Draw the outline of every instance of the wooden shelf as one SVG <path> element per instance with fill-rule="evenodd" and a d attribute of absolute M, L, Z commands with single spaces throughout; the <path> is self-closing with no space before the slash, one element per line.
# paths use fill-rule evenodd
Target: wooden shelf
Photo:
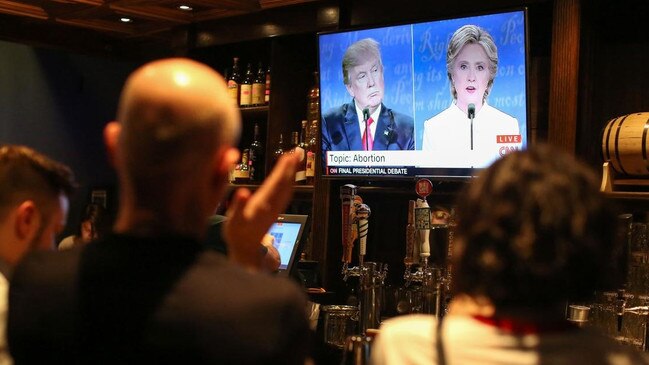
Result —
<path fill-rule="evenodd" d="M 301 193 L 299 194 L 306 193 L 313 193 L 314 188 L 313 185 L 294 185 L 294 189 L 295 193 Z M 259 184 L 232 184 L 232 183 L 228 185 L 232 189 L 243 187 L 253 191 L 257 190 L 261 185 Z"/>
<path fill-rule="evenodd" d="M 608 198 L 619 200 L 634 200 L 649 201 L 649 192 L 621 192 L 617 191 L 615 192 L 603 192 L 604 196 Z"/>
<path fill-rule="evenodd" d="M 243 107 L 239 108 L 243 118 L 245 119 L 258 117 L 262 117 L 266 120 L 266 114 L 267 114 L 269 110 L 269 106 L 267 105 L 263 105 L 261 106 Z"/>
<path fill-rule="evenodd" d="M 635 177 L 617 176 L 617 175 L 609 162 L 604 162 L 602 168 L 602 179 L 600 187 L 600 191 L 606 196 L 610 198 L 626 200 L 649 200 L 649 178 L 645 177 Z"/>

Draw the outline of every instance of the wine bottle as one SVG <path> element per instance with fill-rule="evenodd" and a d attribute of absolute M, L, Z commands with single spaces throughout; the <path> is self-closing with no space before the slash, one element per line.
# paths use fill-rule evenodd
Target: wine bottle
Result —
<path fill-rule="evenodd" d="M 259 66 L 252 84 L 252 105 L 256 106 L 264 104 L 265 96 L 265 73 L 261 62 L 259 62 Z"/>
<path fill-rule="evenodd" d="M 254 138 L 249 148 L 250 180 L 256 182 L 262 181 L 264 178 L 264 153 L 263 146 L 259 139 L 259 127 L 258 123 L 255 123 L 254 128 Z"/>
<path fill-rule="evenodd" d="M 249 150 L 245 149 L 242 154 L 242 158 L 240 163 L 235 167 L 234 174 L 234 183 L 241 184 L 248 183 L 250 179 L 249 158 Z"/>
<path fill-rule="evenodd" d="M 312 88 L 309 91 L 307 101 L 307 120 L 311 121 L 314 120 L 319 120 L 320 110 L 320 99 L 319 78 L 319 74 L 316 70 L 313 75 L 314 76 Z"/>
<path fill-rule="evenodd" d="M 275 165 L 279 159 L 285 152 L 285 150 L 283 138 L 283 134 L 280 134 L 279 137 L 278 145 L 277 149 L 274 150 L 273 155 L 273 165 Z"/>
<path fill-rule="evenodd" d="M 240 95 L 239 102 L 241 107 L 247 107 L 251 106 L 252 102 L 252 85 L 253 77 L 252 72 L 251 65 L 252 64 L 248 63 L 245 75 L 240 85 Z"/>
<path fill-rule="evenodd" d="M 307 146 L 306 169 L 306 176 L 307 180 L 306 183 L 312 185 L 314 184 L 315 176 L 316 157 L 317 145 L 317 126 L 318 120 L 312 120 L 307 134 L 308 136 Z"/>
<path fill-rule="evenodd" d="M 305 150 L 302 145 L 300 135 L 300 133 L 296 132 L 292 132 L 292 136 L 291 153 L 300 153 L 300 159 L 295 176 L 295 184 L 304 184 L 306 181 L 306 161 Z M 304 131 L 306 121 L 303 121 L 303 129 Z"/>
<path fill-rule="evenodd" d="M 236 104 L 239 105 L 239 90 L 240 76 L 239 72 L 238 63 L 239 58 L 234 56 L 233 61 L 232 72 L 227 80 L 227 84 L 228 92 L 231 97 Z"/>
<path fill-rule="evenodd" d="M 269 64 L 265 77 L 265 104 L 267 104 L 270 102 L 271 88 L 271 69 Z"/>

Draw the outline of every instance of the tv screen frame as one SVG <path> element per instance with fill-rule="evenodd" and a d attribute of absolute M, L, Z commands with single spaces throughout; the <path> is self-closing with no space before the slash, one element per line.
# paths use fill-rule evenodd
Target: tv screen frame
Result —
<path fill-rule="evenodd" d="M 425 177 L 437 180 L 463 180 L 474 176 L 496 159 L 509 152 L 527 147 L 530 133 L 529 64 L 529 37 L 528 12 L 525 6 L 500 11 L 393 25 L 383 25 L 318 33 L 318 66 L 320 81 L 320 123 L 322 178 L 345 178 L 377 180 L 384 179 L 409 179 Z M 441 134 L 449 127 L 434 128 L 436 123 L 454 107 L 446 65 L 448 43 L 455 31 L 466 24 L 476 25 L 490 33 L 497 48 L 498 66 L 492 87 L 486 99 L 491 108 L 506 114 L 509 125 L 516 124 L 509 118 L 514 117 L 518 125 L 518 134 L 505 129 L 481 134 L 477 124 L 486 117 L 478 119 L 479 111 L 473 114 L 477 120 L 466 119 L 464 123 L 472 126 L 466 137 L 456 137 L 451 130 L 448 136 Z M 375 149 L 367 152 L 362 145 L 363 121 L 369 117 L 352 96 L 353 89 L 343 81 L 342 58 L 349 45 L 367 37 L 378 41 L 382 62 L 384 91 L 377 125 L 374 140 L 383 138 L 383 144 L 374 142 Z M 453 152 L 456 144 L 444 143 L 459 138 L 464 142 L 471 139 L 471 147 L 482 136 L 489 141 L 489 149 Z M 422 151 L 425 125 L 430 125 L 428 135 L 439 135 L 434 144 L 428 136 L 426 151 Z M 389 112 L 391 126 L 386 131 L 380 122 L 385 110 Z M 410 139 L 404 138 L 402 143 L 400 133 L 409 127 L 413 130 Z"/>

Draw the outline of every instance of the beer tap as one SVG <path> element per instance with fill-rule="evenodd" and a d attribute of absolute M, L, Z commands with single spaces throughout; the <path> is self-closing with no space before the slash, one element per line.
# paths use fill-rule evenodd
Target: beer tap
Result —
<path fill-rule="evenodd" d="M 642 343 L 642 350 L 647 351 L 649 347 L 649 297 L 645 296 L 639 296 L 638 299 L 642 299 L 644 305 L 631 307 L 626 307 L 626 301 L 633 296 L 629 294 L 625 294 L 623 289 L 620 289 L 616 298 L 615 306 L 615 310 L 618 320 L 618 332 L 621 331 L 622 323 L 622 316 L 625 314 L 632 314 L 644 317 Z"/>
<path fill-rule="evenodd" d="M 426 179 L 420 179 L 416 184 L 416 192 L 422 198 L 415 201 L 409 201 L 409 223 L 407 228 L 406 247 L 406 257 L 403 259 L 406 266 L 404 274 L 405 286 L 407 287 L 413 282 L 422 282 L 424 277 L 424 272 L 428 266 L 428 259 L 430 255 L 430 246 L 429 237 L 431 226 L 431 210 L 425 198 L 432 192 L 432 183 Z M 416 271 L 412 273 L 412 268 L 416 263 L 420 264 Z M 412 220 L 413 224 L 409 224 Z"/>
<path fill-rule="evenodd" d="M 342 202 L 342 219 L 343 241 L 343 265 L 342 269 L 343 279 L 345 281 L 351 276 L 360 276 L 360 270 L 366 251 L 366 243 L 368 227 L 367 218 L 369 218 L 370 210 L 368 206 L 364 204 L 362 198 L 358 195 L 356 195 L 357 187 L 351 184 L 347 184 L 340 188 L 340 194 Z M 359 266 L 351 266 L 354 243 L 359 237 L 359 225 L 363 220 L 359 249 Z"/>
<path fill-rule="evenodd" d="M 617 318 L 617 331 L 621 333 L 622 327 L 623 316 L 626 309 L 626 305 L 625 290 L 620 288 L 617 292 L 615 303 L 615 311 Z"/>
<path fill-rule="evenodd" d="M 340 193 L 342 213 L 342 239 L 343 253 L 342 260 L 343 264 L 342 268 L 343 280 L 346 281 L 349 276 L 359 276 L 360 273 L 358 267 L 354 268 L 349 267 L 352 261 L 353 243 L 355 238 L 353 236 L 354 228 L 353 230 L 355 215 L 355 209 L 354 205 L 357 189 L 356 185 L 346 184 L 340 188 Z"/>
<path fill-rule="evenodd" d="M 429 262 L 431 254 L 430 235 L 431 230 L 445 228 L 443 232 L 448 232 L 447 226 L 441 224 L 433 225 L 431 210 L 426 198 L 432 191 L 432 183 L 426 179 L 419 179 L 416 184 L 416 192 L 420 198 L 409 202 L 408 225 L 406 232 L 406 256 L 404 260 L 406 268 L 404 274 L 405 288 L 415 281 L 422 285 L 414 289 L 421 296 L 421 306 L 413 307 L 413 310 L 435 315 L 439 317 L 443 316 L 446 291 L 445 287 L 447 283 L 445 275 L 446 268 L 444 263 Z M 437 247 L 448 242 L 445 238 L 442 243 L 437 234 L 434 242 Z M 419 264 L 415 272 L 411 271 L 416 261 Z M 449 247 L 443 246 L 447 251 Z"/>
<path fill-rule="evenodd" d="M 368 221 L 371 211 L 368 205 L 361 203 L 355 208 L 357 224 L 358 228 L 359 236 L 359 266 L 363 266 L 365 255 L 366 257 L 367 238 L 369 225 Z"/>
<path fill-rule="evenodd" d="M 340 195 L 342 202 L 342 218 L 343 260 L 342 274 L 345 281 L 351 276 L 357 276 L 359 280 L 360 298 L 359 309 L 359 321 L 361 333 L 365 334 L 368 329 L 378 328 L 380 321 L 382 292 L 387 272 L 387 265 L 379 263 L 365 261 L 367 249 L 368 221 L 371 211 L 368 205 L 364 204 L 362 198 L 356 194 L 357 190 L 356 186 L 349 184 L 340 187 Z M 359 266 L 351 266 L 352 261 L 353 243 L 359 237 Z"/>
<path fill-rule="evenodd" d="M 387 264 L 365 261 L 367 243 L 368 227 L 368 219 L 371 213 L 369 206 L 363 203 L 360 197 L 356 195 L 354 207 L 356 225 L 358 229 L 359 243 L 359 265 L 358 265 L 360 293 L 360 326 L 361 334 L 366 334 L 368 329 L 375 329 L 379 327 L 384 283 L 387 273 Z"/>
<path fill-rule="evenodd" d="M 407 287 L 409 286 L 412 280 L 412 274 L 411 270 L 412 266 L 418 263 L 418 256 L 415 256 L 415 248 L 418 242 L 415 228 L 414 219 L 415 200 L 410 200 L 408 206 L 408 221 L 406 229 L 406 251 L 404 259 L 405 269 L 404 275 L 405 285 Z"/>
<path fill-rule="evenodd" d="M 430 245 L 429 238 L 431 226 L 431 210 L 425 198 L 423 199 L 417 199 L 415 211 L 415 226 L 419 234 L 420 240 L 420 266 L 425 269 L 428 265 L 428 259 L 430 256 Z"/>

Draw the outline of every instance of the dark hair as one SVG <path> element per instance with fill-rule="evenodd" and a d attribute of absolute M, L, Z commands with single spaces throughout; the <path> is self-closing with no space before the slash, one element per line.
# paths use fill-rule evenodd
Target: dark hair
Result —
<path fill-rule="evenodd" d="M 72 171 L 66 166 L 45 156 L 26 146 L 10 145 L 2 145 L 0 149 L 0 209 L 7 207 L 21 199 L 31 199 L 38 200 L 43 196 L 50 198 L 55 198 L 60 194 L 64 194 L 69 197 L 76 187 Z M 44 204 L 41 200 L 39 203 Z"/>
<path fill-rule="evenodd" d="M 81 213 L 76 234 L 79 238 L 82 236 L 81 232 L 83 223 L 87 221 L 91 223 L 93 237 L 99 238 L 105 235 L 110 230 L 110 224 L 106 210 L 102 205 L 90 203 L 84 209 Z"/>
<path fill-rule="evenodd" d="M 540 307 L 569 299 L 583 299 L 594 291 L 607 273 L 603 270 L 613 250 L 615 220 L 604 199 L 599 192 L 597 179 L 589 169 L 569 155 L 554 148 L 542 145 L 533 147 L 526 151 L 512 153 L 497 161 L 463 192 L 458 205 L 458 226 L 453 257 L 455 272 L 453 285 L 456 292 L 488 297 L 497 307 Z"/>

